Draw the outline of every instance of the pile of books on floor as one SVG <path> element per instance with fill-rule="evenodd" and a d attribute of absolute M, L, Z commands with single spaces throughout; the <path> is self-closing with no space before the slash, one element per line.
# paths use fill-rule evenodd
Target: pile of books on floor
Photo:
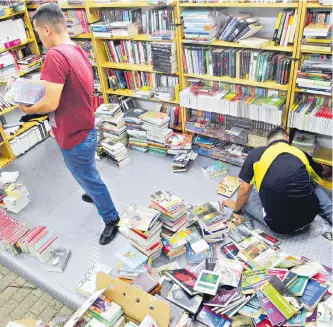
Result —
<path fill-rule="evenodd" d="M 121 143 L 127 146 L 127 131 L 124 119 L 124 115 L 121 110 L 120 106 L 117 104 L 101 104 L 96 110 L 95 115 L 97 120 L 102 122 L 101 127 L 102 137 L 108 139 L 108 141 L 115 143 Z"/>
<path fill-rule="evenodd" d="M 17 214 L 23 210 L 30 202 L 31 198 L 29 192 L 23 184 L 15 183 L 5 184 L 1 185 L 0 191 L 1 197 L 1 201 L 0 205 L 10 212 Z"/>
<path fill-rule="evenodd" d="M 72 18 L 68 18 L 67 16 L 66 21 L 66 22 L 68 33 L 70 37 L 74 37 L 78 35 L 83 33 L 84 31 L 83 27 L 80 20 L 78 19 Z"/>
<path fill-rule="evenodd" d="M 312 156 L 313 153 L 315 149 L 316 143 L 316 135 L 312 133 L 308 133 L 300 131 L 296 131 L 292 141 L 292 145 L 298 148 Z"/>
<path fill-rule="evenodd" d="M 171 231 L 172 233 L 176 232 L 184 227 L 188 224 L 189 220 L 189 214 L 187 209 L 182 199 L 172 193 L 168 191 L 158 191 L 150 195 L 151 201 L 151 207 L 161 212 L 160 218 L 163 224 L 164 229 Z"/>
<path fill-rule="evenodd" d="M 123 212 L 120 217 L 120 221 L 118 225 L 124 228 L 129 229 L 127 235 L 131 242 L 131 244 L 141 252 L 152 260 L 158 257 L 161 253 L 162 246 L 160 233 L 161 234 L 162 223 L 158 220 L 160 213 L 159 211 L 139 205 L 132 205 Z"/>
<path fill-rule="evenodd" d="M 199 42 L 203 42 L 207 43 L 212 41 L 216 38 L 217 32 L 217 25 L 216 12 L 214 9 L 204 8 L 200 8 L 200 10 L 192 9 L 188 9 L 184 10 L 181 14 L 184 24 L 184 35 L 186 40 Z"/>
<path fill-rule="evenodd" d="M 220 161 L 214 161 L 212 164 L 203 166 L 202 165 L 201 170 L 206 178 L 213 178 L 226 174 L 228 171 L 228 167 Z"/>
<path fill-rule="evenodd" d="M 147 131 L 142 128 L 143 120 L 141 119 L 141 115 L 148 111 L 144 109 L 134 108 L 128 110 L 125 115 L 124 119 L 126 124 L 128 136 L 129 136 L 128 143 L 128 147 L 135 150 L 143 152 L 147 152 L 148 150 L 147 135 Z"/>
<path fill-rule="evenodd" d="M 107 161 L 120 168 L 130 163 L 130 158 L 129 158 L 127 150 L 124 144 L 120 143 L 115 143 L 111 140 L 108 138 L 106 138 L 100 142 L 101 146 L 103 150 L 102 153 L 102 157 L 106 157 Z"/>
<path fill-rule="evenodd" d="M 37 226 L 29 229 L 24 223 L 21 223 L 7 215 L 7 214 L 4 210 L 0 209 L 0 228 L 1 232 L 0 237 L 0 250 L 8 252 L 15 256 L 19 255 L 23 253 L 28 254 L 38 259 L 42 263 L 46 263 L 46 269 L 49 271 L 63 272 L 68 262 L 71 255 L 71 250 L 62 248 L 57 248 L 58 240 L 57 236 L 53 232 L 48 230 L 45 226 Z"/>
<path fill-rule="evenodd" d="M 174 42 L 169 43 L 157 42 L 156 43 L 152 42 L 151 46 L 152 66 L 154 71 L 163 72 L 172 74 L 177 72 L 177 56 L 176 43 Z"/>
<path fill-rule="evenodd" d="M 172 132 L 172 130 L 168 128 L 168 125 L 170 118 L 166 113 L 148 111 L 141 115 L 143 123 L 142 128 L 147 131 L 148 152 L 159 155 L 165 155 L 167 151 L 167 146 L 165 145 L 165 141 Z"/>
<path fill-rule="evenodd" d="M 18 60 L 17 61 L 17 62 L 20 72 L 25 73 L 31 72 L 32 71 L 42 66 L 42 56 L 38 55 L 30 55 Z"/>
<path fill-rule="evenodd" d="M 307 26 L 305 26 L 303 33 L 303 37 L 301 45 L 301 50 L 306 51 L 318 51 L 330 54 L 332 50 L 332 25 L 331 16 L 332 14 L 330 8 L 321 8 L 319 9 L 309 9 L 308 15 Z"/>
<path fill-rule="evenodd" d="M 166 138 L 165 143 L 168 147 L 168 154 L 174 155 L 191 152 L 192 146 L 192 135 L 173 132 L 173 133 L 169 135 L 167 139 Z"/>
<path fill-rule="evenodd" d="M 297 76 L 296 83 L 299 88 L 304 92 L 315 94 L 326 95 L 331 95 L 332 91 L 332 70 L 331 59 L 323 59 L 314 57 L 312 58 L 305 59 L 302 63 L 300 71 L 297 72 Z"/>
<path fill-rule="evenodd" d="M 198 135 L 193 138 L 193 151 L 201 155 L 211 157 L 211 158 L 231 163 L 238 166 L 242 166 L 246 158 L 248 153 L 251 149 L 250 147 L 235 144 L 228 142 L 215 139 Z"/>

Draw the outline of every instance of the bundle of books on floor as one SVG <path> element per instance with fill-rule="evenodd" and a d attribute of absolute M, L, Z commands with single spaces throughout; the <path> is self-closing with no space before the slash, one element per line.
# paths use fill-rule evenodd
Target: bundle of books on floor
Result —
<path fill-rule="evenodd" d="M 46 263 L 46 267 L 48 271 L 52 271 L 63 272 L 68 262 L 71 255 L 71 250 L 62 248 L 58 248 L 59 244 L 58 238 L 53 232 L 48 230 L 45 226 L 37 226 L 29 229 L 24 223 L 21 223 L 7 215 L 7 213 L 2 209 L 0 209 L 0 227 L 1 231 L 0 236 L 0 250 L 5 251 L 15 256 L 25 253 L 37 258 L 42 263 Z M 18 196 L 16 195 L 21 192 L 28 193 L 23 187 L 18 184 L 13 184 L 15 188 L 12 188 L 8 191 L 11 197 Z M 59 254 L 61 251 L 61 259 Z M 53 260 L 57 259 L 56 262 Z"/>
<path fill-rule="evenodd" d="M 147 131 L 148 148 L 148 152 L 159 155 L 165 155 L 167 151 L 167 147 L 165 144 L 166 138 L 173 132 L 168 127 L 170 117 L 165 113 L 148 111 L 141 115 L 143 123 L 142 128 Z"/>
<path fill-rule="evenodd" d="M 144 64 L 149 65 L 151 62 L 151 42 L 131 41 L 132 40 L 109 41 L 105 40 L 104 43 L 105 48 L 108 59 L 110 62 L 121 63 L 140 64 Z"/>
<path fill-rule="evenodd" d="M 168 191 L 158 191 L 150 195 L 151 201 L 151 207 L 157 210 L 161 213 L 159 218 L 162 222 L 164 229 L 170 231 L 168 232 L 174 233 L 180 230 L 188 224 L 189 218 L 189 214 L 187 209 L 182 199 L 172 193 Z M 166 239 L 168 238 L 162 235 Z M 166 235 L 166 233 L 163 234 Z"/>
<path fill-rule="evenodd" d="M 300 130 L 322 134 L 332 136 L 332 120 L 333 116 L 331 104 L 326 105 L 319 104 L 315 101 L 300 100 L 296 102 L 289 112 L 288 123 L 288 127 L 296 128 Z"/>
<path fill-rule="evenodd" d="M 181 15 L 184 25 L 184 36 L 186 40 L 200 42 L 209 42 L 213 41 L 216 37 L 218 29 L 217 13 L 214 9 L 204 8 L 198 9 L 187 9 L 182 12 Z"/>
<path fill-rule="evenodd" d="M 218 113 L 222 115 L 227 115 L 259 121 L 274 125 L 280 125 L 281 123 L 282 115 L 286 105 L 286 97 L 282 95 L 280 96 L 263 97 L 255 95 L 256 94 L 247 95 L 240 92 L 234 92 L 215 87 L 203 86 L 199 87 L 197 85 L 186 88 L 180 92 L 180 105 L 187 108 L 196 109 L 213 113 Z"/>
<path fill-rule="evenodd" d="M 306 25 L 303 32 L 303 37 L 301 45 L 301 50 L 306 51 L 318 51 L 330 53 L 332 52 L 332 17 L 332 13 L 330 8 L 321 8 L 319 9 L 309 9 L 307 17 Z"/>
<path fill-rule="evenodd" d="M 107 161 L 120 168 L 130 163 L 130 158 L 129 158 L 127 150 L 124 144 L 120 143 L 114 143 L 110 138 L 106 138 L 101 141 L 100 145 L 102 149 L 102 157 L 106 157 Z"/>
<path fill-rule="evenodd" d="M 168 152 L 166 153 L 173 155 L 188 153 L 191 151 L 192 147 L 192 136 L 188 134 L 185 134 L 173 132 L 173 133 L 169 135 L 167 139 L 166 138 L 165 143 L 168 147 Z"/>
<path fill-rule="evenodd" d="M 68 33 L 70 37 L 74 37 L 78 35 L 83 33 L 84 31 L 83 27 L 80 20 L 76 18 L 66 18 L 66 22 Z"/>
<path fill-rule="evenodd" d="M 183 46 L 183 60 L 185 72 L 187 74 L 211 75 L 215 76 L 246 79 L 261 82 L 270 81 L 274 81 L 279 84 L 288 84 L 292 59 L 289 55 L 273 52 L 256 50 L 258 51 L 230 48 L 225 49 L 217 47 L 203 47 Z"/>
<path fill-rule="evenodd" d="M 314 57 L 306 58 L 301 65 L 300 71 L 297 72 L 297 77 L 296 81 L 297 87 L 301 89 L 303 92 L 315 94 L 324 95 L 330 96 L 332 92 L 332 71 L 331 58 L 325 59 L 318 58 Z"/>
<path fill-rule="evenodd" d="M 151 58 L 152 62 L 153 70 L 156 71 L 172 74 L 172 73 L 176 73 L 178 68 L 177 63 L 177 59 L 176 42 L 151 42 Z"/>
<path fill-rule="evenodd" d="M 219 160 L 230 163 L 237 166 L 242 166 L 248 154 L 251 149 L 250 147 L 231 143 L 226 141 L 223 141 L 213 138 L 197 135 L 193 139 L 193 151 L 201 155 L 209 157 L 214 159 Z"/>
<path fill-rule="evenodd" d="M 127 235 L 131 242 L 131 244 L 141 252 L 152 260 L 160 256 L 162 250 L 161 233 L 162 223 L 158 220 L 160 213 L 159 211 L 152 209 L 139 205 L 132 205 L 123 212 L 120 217 L 120 221 L 118 225 L 121 227 L 129 229 L 128 233 Z"/>
<path fill-rule="evenodd" d="M 214 161 L 213 163 L 209 165 L 205 165 L 201 167 L 201 170 L 206 178 L 214 178 L 218 176 L 226 174 L 228 171 L 228 167 L 220 161 Z"/>
<path fill-rule="evenodd" d="M 1 195 L 1 201 L 0 205 L 8 211 L 17 214 L 23 210 L 30 202 L 31 198 L 29 192 L 23 184 L 15 183 L 8 184 L 2 184 L 0 189 Z"/>
<path fill-rule="evenodd" d="M 232 16 L 230 15 L 222 26 L 218 34 L 217 38 L 224 41 L 231 42 L 238 42 L 241 40 L 246 39 L 255 34 L 259 31 L 265 27 L 259 23 L 259 17 L 251 17 L 251 14 L 244 13 L 237 16 Z M 265 40 L 265 44 L 269 42 L 269 40 Z"/>
<path fill-rule="evenodd" d="M 292 141 L 292 145 L 298 148 L 312 156 L 313 153 L 315 149 L 316 143 L 316 135 L 312 133 L 309 133 L 296 130 Z"/>

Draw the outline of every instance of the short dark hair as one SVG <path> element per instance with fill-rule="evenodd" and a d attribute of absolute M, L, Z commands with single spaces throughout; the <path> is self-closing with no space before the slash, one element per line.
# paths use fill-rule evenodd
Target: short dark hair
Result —
<path fill-rule="evenodd" d="M 55 30 L 56 32 L 60 32 L 66 30 L 66 21 L 65 16 L 58 4 L 54 3 L 46 3 L 42 5 L 35 11 L 35 12 L 32 17 L 32 21 L 34 20 L 37 25 L 39 26 L 44 25 L 48 25 L 52 26 Z"/>
<path fill-rule="evenodd" d="M 280 136 L 282 138 L 287 136 L 288 138 L 288 134 L 285 129 L 279 126 L 277 127 L 273 128 L 268 132 L 267 139 L 269 143 L 271 139 L 276 139 Z"/>

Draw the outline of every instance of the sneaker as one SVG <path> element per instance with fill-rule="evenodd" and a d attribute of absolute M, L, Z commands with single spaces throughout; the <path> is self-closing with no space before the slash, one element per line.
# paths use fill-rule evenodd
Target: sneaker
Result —
<path fill-rule="evenodd" d="M 86 193 L 82 195 L 82 200 L 85 202 L 89 203 L 93 203 L 93 201 L 91 197 Z"/>
<path fill-rule="evenodd" d="M 111 242 L 117 233 L 118 231 L 118 225 L 117 225 L 120 219 L 119 218 L 115 221 L 113 221 L 105 224 L 105 227 L 101 235 L 99 242 L 101 245 L 105 245 Z"/>

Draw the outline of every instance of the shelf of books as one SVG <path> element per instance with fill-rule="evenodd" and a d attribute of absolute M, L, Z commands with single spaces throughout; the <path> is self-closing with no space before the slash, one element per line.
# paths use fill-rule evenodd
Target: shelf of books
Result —
<path fill-rule="evenodd" d="M 302 11 L 300 23 L 300 34 L 298 39 L 297 58 L 295 69 L 293 76 L 293 85 L 291 95 L 290 108 L 288 118 L 288 128 L 293 129 L 291 135 L 294 135 L 294 139 L 302 140 L 301 148 L 305 146 L 304 150 L 311 154 L 316 162 L 326 165 L 332 166 L 332 149 L 323 148 L 319 143 L 322 138 L 332 137 L 332 36 L 331 32 L 332 28 L 332 7 L 315 2 L 304 1 Z"/>
<path fill-rule="evenodd" d="M 23 76 L 32 72 L 40 68 L 42 64 L 42 60 L 27 9 L 24 3 L 18 3 L 14 6 L 3 7 L 4 11 L 4 15 L 0 17 L 0 28 L 4 34 L 8 33 L 8 36 L 3 38 L 0 44 L 0 84 L 6 83 L 10 76 Z M 7 102 L 0 95 L 1 105 L 0 113 L 1 119 L 1 124 L 0 131 L 1 137 L 0 150 L 1 154 L 0 163 L 0 168 L 16 158 L 15 157 L 12 147 L 9 141 L 13 138 L 7 136 L 4 126 L 6 126 L 6 115 L 14 110 L 18 107 Z"/>
<path fill-rule="evenodd" d="M 179 19 L 182 23 L 180 38 L 179 54 L 182 64 L 182 82 L 180 96 L 180 104 L 183 108 L 184 131 L 194 134 L 193 143 L 198 153 L 240 165 L 243 163 L 249 148 L 265 145 L 267 140 L 267 130 L 278 125 L 286 126 L 288 114 L 293 72 L 295 68 L 295 57 L 297 53 L 298 28 L 302 9 L 302 2 L 282 2 L 271 3 L 243 2 L 197 3 L 183 1 L 179 2 Z M 258 6 L 264 11 L 257 11 Z M 207 146 L 213 149 L 208 151 Z"/>

